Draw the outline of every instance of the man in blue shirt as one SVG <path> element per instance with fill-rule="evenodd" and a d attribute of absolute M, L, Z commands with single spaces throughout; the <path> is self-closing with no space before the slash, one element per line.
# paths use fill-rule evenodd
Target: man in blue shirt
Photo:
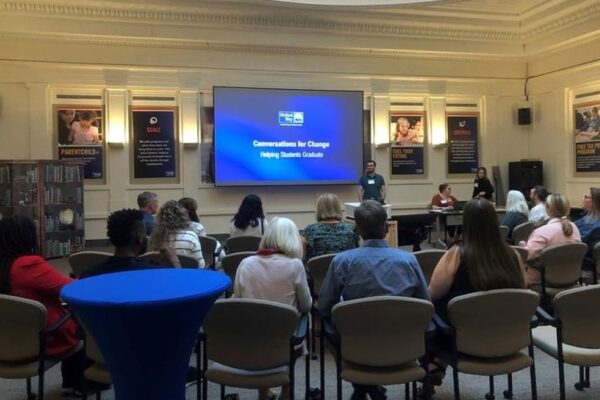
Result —
<path fill-rule="evenodd" d="M 153 230 L 154 226 L 154 216 L 158 210 L 158 198 L 156 194 L 152 192 L 143 192 L 138 195 L 137 200 L 139 210 L 143 212 L 144 216 L 144 222 L 146 234 L 148 236 L 150 236 Z"/>
<path fill-rule="evenodd" d="M 424 299 L 430 301 L 431 299 L 425 279 L 416 258 L 410 253 L 396 248 L 390 248 L 384 238 L 387 232 L 387 215 L 385 209 L 377 201 L 365 200 L 355 211 L 354 216 L 359 234 L 364 241 L 361 247 L 340 253 L 333 260 L 322 285 L 319 297 L 319 311 L 324 318 L 330 318 L 333 306 L 343 300 L 347 300 L 386 295 L 400 296 Z M 383 388 L 364 385 L 354 385 L 355 390 L 352 399 L 360 400 L 365 399 L 367 392 L 373 400 L 386 399 Z"/>
<path fill-rule="evenodd" d="M 359 180 L 358 198 L 359 202 L 366 200 L 374 200 L 383 204 L 385 200 L 386 192 L 385 182 L 383 177 L 375 172 L 376 164 L 375 160 L 368 160 L 366 168 L 366 172 Z"/>

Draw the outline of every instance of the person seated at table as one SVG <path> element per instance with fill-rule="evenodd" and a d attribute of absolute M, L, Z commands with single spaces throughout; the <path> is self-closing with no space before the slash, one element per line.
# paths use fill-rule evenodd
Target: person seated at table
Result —
<path fill-rule="evenodd" d="M 454 208 L 458 201 L 455 197 L 451 195 L 452 189 L 450 185 L 446 183 L 443 183 L 438 186 L 439 193 L 433 196 L 431 203 L 431 209 L 436 210 L 446 211 L 450 211 L 454 210 Z M 462 226 L 447 226 L 446 229 L 448 233 L 451 243 L 456 240 L 455 233 L 460 236 L 462 232 Z"/>
<path fill-rule="evenodd" d="M 186 209 L 173 199 L 163 204 L 156 215 L 155 227 L 151 236 L 149 250 L 156 251 L 169 247 L 175 250 L 177 255 L 183 255 L 192 257 L 198 260 L 199 268 L 205 267 L 202 251 L 198 236 L 190 227 L 190 219 Z"/>
<path fill-rule="evenodd" d="M 575 224 L 568 220 L 570 208 L 569 201 L 564 195 L 555 193 L 548 196 L 545 202 L 546 212 L 550 217 L 546 224 L 535 229 L 531 234 L 527 242 L 521 241 L 519 245 L 526 248 L 528 252 L 527 262 L 534 265 L 539 262 L 539 257 L 543 249 L 551 245 L 563 243 L 581 242 L 580 232 Z M 541 284 L 541 275 L 539 271 L 532 267 L 527 268 L 526 281 L 529 286 L 537 285 Z"/>
<path fill-rule="evenodd" d="M 447 252 L 436 265 L 428 288 L 437 313 L 446 322 L 448 322 L 447 305 L 455 297 L 473 292 L 507 288 L 525 288 L 524 268 L 516 251 L 510 248 L 503 240 L 500 234 L 498 220 L 493 204 L 482 198 L 475 198 L 466 203 L 463 210 L 463 234 L 462 241 Z M 442 384 L 451 348 L 448 338 L 438 334 L 431 344 L 430 349 L 435 349 L 429 356 L 435 361 L 427 367 L 428 375 L 427 386 L 422 386 L 419 391 L 420 398 L 429 398 L 434 392 L 434 387 Z"/>
<path fill-rule="evenodd" d="M 107 235 L 111 243 L 115 247 L 114 255 L 104 262 L 90 267 L 83 271 L 81 275 L 81 279 L 108 273 L 145 269 L 166 267 L 155 263 L 138 258 L 142 254 L 146 251 L 147 245 L 147 239 L 145 232 L 144 216 L 141 211 L 133 209 L 124 209 L 113 212 L 109 217 L 107 221 Z M 181 266 L 174 250 L 168 247 L 159 250 L 165 258 L 169 260 L 169 264 L 176 267 Z"/>
<path fill-rule="evenodd" d="M 358 236 L 355 231 L 353 225 L 342 222 L 342 214 L 340 202 L 337 196 L 331 193 L 326 193 L 319 196 L 316 206 L 316 215 L 317 223 L 309 225 L 303 230 L 303 241 L 305 248 L 305 259 L 308 260 L 313 257 L 327 254 L 336 253 L 358 247 Z"/>
<path fill-rule="evenodd" d="M 46 262 L 39 254 L 38 244 L 35 223 L 29 218 L 23 216 L 15 215 L 4 217 L 0 222 L 0 293 L 30 299 L 40 302 L 46 309 L 47 313 L 46 328 L 52 326 L 67 314 L 61 303 L 60 292 L 62 288 L 74 280 L 62 275 Z M 78 325 L 74 319 L 68 319 L 59 329 L 46 340 L 45 356 L 59 358 L 73 351 L 78 345 L 80 340 L 77 333 Z M 84 351 L 80 350 L 61 362 L 62 388 L 64 393 L 69 394 L 82 388 L 84 357 Z"/>
<path fill-rule="evenodd" d="M 308 285 L 305 269 L 302 262 L 303 250 L 301 239 L 297 228 L 293 221 L 287 218 L 276 217 L 271 222 L 265 232 L 261 241 L 256 255 L 248 257 L 242 260 L 237 270 L 233 289 L 233 296 L 239 298 L 246 298 L 267 300 L 290 305 L 297 308 L 300 313 L 307 313 L 311 310 L 312 300 Z M 274 394 L 267 388 L 259 389 L 259 400 L 273 399 Z M 288 387 L 283 387 L 281 399 L 288 398 Z"/>
<path fill-rule="evenodd" d="M 544 186 L 538 185 L 530 189 L 530 196 L 533 207 L 529 210 L 529 216 L 528 220 L 535 223 L 536 225 L 540 225 L 544 223 L 549 217 L 546 211 L 545 201 L 549 194 L 550 194 Z"/>
<path fill-rule="evenodd" d="M 509 228 L 508 238 L 512 239 L 512 232 L 515 227 L 528 221 L 529 208 L 522 192 L 516 190 L 512 190 L 507 193 L 506 213 L 500 224 Z"/>
<path fill-rule="evenodd" d="M 244 198 L 235 216 L 232 218 L 229 231 L 231 237 L 248 235 L 263 236 L 268 224 L 264 214 L 262 202 L 259 196 L 251 194 Z"/>
<path fill-rule="evenodd" d="M 600 188 L 593 188 L 592 186 L 584 196 L 583 200 L 582 209 L 586 212 L 584 216 L 575 222 L 575 224 L 579 230 L 581 237 L 581 241 L 588 245 L 588 249 L 582 263 L 582 270 L 587 271 L 592 271 L 595 267 L 595 262 L 593 258 L 593 248 L 600 240 Z"/>

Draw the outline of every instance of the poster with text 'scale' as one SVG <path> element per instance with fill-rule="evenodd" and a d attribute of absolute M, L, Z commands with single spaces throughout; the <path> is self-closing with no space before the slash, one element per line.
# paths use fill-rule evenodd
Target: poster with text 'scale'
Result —
<path fill-rule="evenodd" d="M 132 109 L 132 116 L 133 146 L 134 168 L 134 178 L 172 178 L 176 177 L 176 152 L 175 129 L 175 110 L 171 109 L 152 110 L 144 109 Z"/>
<path fill-rule="evenodd" d="M 55 111 L 55 127 L 58 149 L 58 158 L 61 160 L 76 160 L 84 163 L 84 178 L 90 180 L 102 180 L 104 176 L 103 172 L 104 168 L 103 118 L 102 107 L 97 106 L 58 105 L 54 107 Z"/>
<path fill-rule="evenodd" d="M 576 172 L 600 172 L 600 117 L 599 115 L 600 101 L 594 102 L 579 104 L 574 106 L 574 130 L 575 162 Z"/>
<path fill-rule="evenodd" d="M 479 162 L 478 155 L 478 114 L 456 114 L 447 116 L 448 144 L 447 156 L 448 168 L 448 174 L 469 174 L 477 172 Z"/>
<path fill-rule="evenodd" d="M 391 175 L 420 175 L 424 174 L 424 148 L 425 126 L 424 127 L 425 116 L 423 112 L 390 112 L 390 129 L 391 135 L 390 139 L 391 147 L 390 153 L 391 167 Z"/>

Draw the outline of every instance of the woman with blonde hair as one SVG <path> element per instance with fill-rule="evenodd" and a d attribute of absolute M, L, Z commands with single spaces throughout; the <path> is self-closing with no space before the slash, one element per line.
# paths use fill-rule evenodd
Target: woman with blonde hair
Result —
<path fill-rule="evenodd" d="M 256 255 L 245 258 L 240 264 L 236 273 L 234 285 L 234 297 L 266 300 L 278 302 L 296 307 L 300 313 L 309 313 L 312 302 L 304 266 L 301 260 L 303 252 L 300 235 L 294 222 L 287 218 L 276 217 L 271 221 L 262 238 Z M 259 399 L 264 400 L 274 398 L 274 394 L 267 388 L 259 389 Z M 281 398 L 287 398 L 287 390 L 284 386 Z"/>
<path fill-rule="evenodd" d="M 546 212 L 550 218 L 546 224 L 534 230 L 525 244 L 524 240 L 518 244 L 528 250 L 528 263 L 535 263 L 539 261 L 539 257 L 543 249 L 551 245 L 563 243 L 580 242 L 581 240 L 580 233 L 577 227 L 568 218 L 570 210 L 570 205 L 568 200 L 563 194 L 551 194 L 546 197 L 545 206 Z M 528 268 L 526 276 L 526 281 L 529 286 L 541 284 L 541 276 L 539 272 L 533 268 Z"/>
<path fill-rule="evenodd" d="M 169 247 L 175 250 L 177 254 L 189 256 L 196 258 L 199 264 L 199 268 L 205 267 L 202 251 L 198 236 L 190 227 L 190 219 L 187 210 L 175 200 L 170 200 L 163 204 L 156 215 L 155 224 L 150 240 L 149 250 L 159 251 L 165 247 Z"/>
<path fill-rule="evenodd" d="M 528 221 L 529 208 L 522 192 L 516 190 L 512 190 L 507 193 L 506 213 L 501 223 L 502 226 L 507 226 L 509 230 L 508 238 L 512 238 L 512 231 L 517 226 Z"/>
<path fill-rule="evenodd" d="M 355 231 L 353 225 L 342 222 L 342 214 L 340 202 L 337 196 L 331 193 L 324 193 L 317 198 L 316 211 L 316 215 L 317 223 L 307 226 L 303 233 L 303 238 L 305 246 L 305 257 L 307 260 L 316 256 L 340 252 L 358 247 L 358 236 Z"/>

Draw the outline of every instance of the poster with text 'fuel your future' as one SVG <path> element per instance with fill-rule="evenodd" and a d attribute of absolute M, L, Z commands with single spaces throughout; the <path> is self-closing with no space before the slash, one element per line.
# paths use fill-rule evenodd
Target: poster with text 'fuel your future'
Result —
<path fill-rule="evenodd" d="M 174 109 L 155 109 L 147 108 L 133 108 L 131 113 L 133 141 L 134 178 L 176 178 L 176 132 L 175 119 L 176 113 Z"/>

